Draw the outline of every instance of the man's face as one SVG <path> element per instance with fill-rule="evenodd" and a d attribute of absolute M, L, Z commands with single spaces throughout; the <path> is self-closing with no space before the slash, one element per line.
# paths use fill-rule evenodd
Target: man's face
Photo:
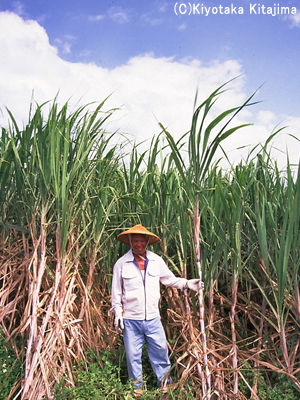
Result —
<path fill-rule="evenodd" d="M 132 234 L 131 237 L 131 246 L 134 254 L 145 256 L 146 249 L 148 242 L 148 237 L 145 235 L 136 234 Z"/>

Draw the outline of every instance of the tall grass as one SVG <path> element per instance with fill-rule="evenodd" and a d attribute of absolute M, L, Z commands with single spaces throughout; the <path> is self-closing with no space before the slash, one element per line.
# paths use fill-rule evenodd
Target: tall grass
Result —
<path fill-rule="evenodd" d="M 271 373 L 284 374 L 299 389 L 299 338 L 300 316 L 299 289 L 299 260 L 300 176 L 293 176 L 290 164 L 282 174 L 269 155 L 268 141 L 257 156 L 228 170 L 221 169 L 215 159 L 216 151 L 221 143 L 233 134 L 243 134 L 243 125 L 233 126 L 234 118 L 252 99 L 209 120 L 213 104 L 225 89 L 222 85 L 195 109 L 190 131 L 177 140 L 161 126 L 163 132 L 152 140 L 149 151 L 139 154 L 137 145 L 133 144 L 129 159 L 123 157 L 111 134 L 105 131 L 105 123 L 113 111 L 104 111 L 105 101 L 90 112 L 90 105 L 71 112 L 67 104 L 61 107 L 55 102 L 32 108 L 28 123 L 20 129 L 10 111 L 10 128 L 2 128 L 0 147 L 1 265 L 0 275 L 1 327 L 17 354 L 25 356 L 24 378 L 12 388 L 11 398 L 19 392 L 22 399 L 38 399 L 52 396 L 52 391 L 63 375 L 71 386 L 74 378 L 73 366 L 79 360 L 85 360 L 85 349 L 101 352 L 107 349 L 113 352 L 121 343 L 114 331 L 109 313 L 112 265 L 127 248 L 115 241 L 117 232 L 130 225 L 141 222 L 163 239 L 153 250 L 161 254 L 175 274 L 192 278 L 200 276 L 206 282 L 198 297 L 186 292 L 182 294 L 173 289 L 162 289 L 162 313 L 170 345 L 177 388 L 188 384 L 192 393 L 199 398 L 245 398 L 240 389 L 245 384 L 254 399 L 259 398 L 257 375 L 261 374 L 270 379 Z M 251 380 L 245 370 L 248 365 L 256 372 Z M 23 339 L 23 347 L 16 346 L 15 339 L 19 334 Z M 167 145 L 163 145 L 162 136 L 167 139 Z"/>

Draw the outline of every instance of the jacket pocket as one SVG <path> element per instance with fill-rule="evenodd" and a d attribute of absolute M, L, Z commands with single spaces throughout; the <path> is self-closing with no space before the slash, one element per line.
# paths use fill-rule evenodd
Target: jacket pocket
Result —
<path fill-rule="evenodd" d="M 148 268 L 148 273 L 151 277 L 155 277 L 159 279 L 160 272 L 160 268 L 159 267 L 155 265 L 156 266 L 150 266 L 152 267 Z"/>
<path fill-rule="evenodd" d="M 151 303 L 151 308 L 153 307 L 157 307 L 157 304 L 160 297 L 160 270 L 158 266 L 152 266 L 147 272 L 146 280 L 147 290 L 147 297 L 149 306 Z"/>
<path fill-rule="evenodd" d="M 140 286 L 141 280 L 139 276 L 137 274 L 138 271 L 135 270 L 134 266 L 130 265 L 126 265 L 122 270 L 122 275 L 123 285 L 126 293 L 128 291 L 133 291 L 137 290 Z"/>
<path fill-rule="evenodd" d="M 128 268 L 129 267 L 124 267 L 122 271 L 122 278 L 125 279 L 131 279 L 136 277 L 136 271 L 132 268 L 134 267 Z"/>

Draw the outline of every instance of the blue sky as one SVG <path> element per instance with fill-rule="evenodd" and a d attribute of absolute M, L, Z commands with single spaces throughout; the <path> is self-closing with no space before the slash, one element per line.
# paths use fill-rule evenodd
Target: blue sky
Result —
<path fill-rule="evenodd" d="M 249 4 L 256 1 L 242 0 L 209 0 L 191 3 L 209 6 L 230 6 L 243 7 L 245 15 L 175 15 L 174 8 L 175 0 L 42 0 L 13 1 L 9 0 L 0 0 L 0 11 L 4 17 L 11 18 L 7 10 L 21 18 L 18 23 L 20 30 L 28 28 L 26 21 L 36 21 L 37 37 L 43 29 L 51 47 L 57 51 L 57 62 L 67 62 L 67 66 L 94 65 L 103 71 L 120 71 L 125 74 L 125 69 L 143 67 L 148 71 L 145 78 L 148 82 L 157 78 L 157 68 L 151 76 L 151 63 L 168 59 L 170 70 L 177 82 L 182 78 L 172 67 L 178 67 L 177 71 L 182 71 L 187 64 L 190 68 L 196 64 L 201 73 L 195 81 L 194 92 L 201 79 L 217 72 L 216 85 L 220 83 L 224 66 L 224 80 L 236 73 L 242 73 L 242 82 L 234 95 L 238 99 L 241 93 L 248 95 L 263 84 L 256 99 L 263 102 L 255 111 L 265 113 L 266 118 L 273 125 L 284 123 L 291 118 L 296 123 L 300 117 L 299 99 L 300 87 L 299 65 L 300 51 L 300 0 L 284 0 L 278 3 L 270 0 L 263 0 L 258 4 L 268 6 L 278 5 L 297 8 L 297 15 L 291 16 L 249 15 Z M 9 101 L 13 103 L 13 95 L 20 99 L 20 90 L 13 91 L 9 88 Z M 19 43 L 12 32 L 11 44 L 15 46 Z M 28 49 L 33 49 L 32 39 L 28 38 Z M 192 68 L 181 73 L 191 74 L 195 70 Z M 263 125 L 263 116 L 261 114 L 259 124 Z M 126 102 L 126 98 L 121 96 L 119 100 Z M 250 118 L 257 118 L 254 111 Z M 297 135 L 300 131 L 293 130 L 293 134 Z M 189 2 L 180 0 L 177 4 Z M 41 76 L 46 80 L 46 72 Z M 184 92 L 184 84 L 179 89 Z M 152 95 L 149 87 L 149 100 Z M 127 124 L 126 129 L 134 128 Z M 22 53 L 27 47 L 23 45 Z M 113 83 L 111 93 L 115 90 Z M 187 92 L 192 89 L 188 85 Z M 143 97 L 145 103 L 147 107 L 147 100 Z"/>
<path fill-rule="evenodd" d="M 232 2 L 237 6 L 244 6 L 245 15 L 212 15 L 207 17 L 199 15 L 189 15 L 176 16 L 173 9 L 176 1 L 170 0 L 88 0 L 84 1 L 80 0 L 29 0 L 21 2 L 8 0 L 0 0 L 1 10 L 9 10 L 19 12 L 23 17 L 37 20 L 46 29 L 51 43 L 59 48 L 59 53 L 64 59 L 75 62 L 94 62 L 102 66 L 110 68 L 125 63 L 130 57 L 141 54 L 150 53 L 157 57 L 174 57 L 178 59 L 189 57 L 201 59 L 206 64 L 216 59 L 223 60 L 234 58 L 241 62 L 246 75 L 249 89 L 255 89 L 262 84 L 266 86 L 262 98 L 275 112 L 299 112 L 300 78 L 299 74 L 300 54 L 300 26 L 293 26 L 292 21 L 281 16 L 251 15 L 247 12 L 250 0 Z M 300 0 L 284 1 L 278 4 L 300 7 Z M 204 3 L 208 5 L 231 4 L 228 0 L 214 1 L 209 0 Z M 268 0 L 258 4 L 272 5 L 278 3 Z"/>

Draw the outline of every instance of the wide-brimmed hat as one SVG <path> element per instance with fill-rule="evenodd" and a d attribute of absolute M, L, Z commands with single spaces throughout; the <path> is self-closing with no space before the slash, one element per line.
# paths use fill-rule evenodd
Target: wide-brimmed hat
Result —
<path fill-rule="evenodd" d="M 138 224 L 127 230 L 121 233 L 117 236 L 117 239 L 121 242 L 125 244 L 130 244 L 129 237 L 130 234 L 136 234 L 147 235 L 149 239 L 149 244 L 153 244 L 158 242 L 161 240 L 158 236 L 151 232 L 141 224 Z"/>

